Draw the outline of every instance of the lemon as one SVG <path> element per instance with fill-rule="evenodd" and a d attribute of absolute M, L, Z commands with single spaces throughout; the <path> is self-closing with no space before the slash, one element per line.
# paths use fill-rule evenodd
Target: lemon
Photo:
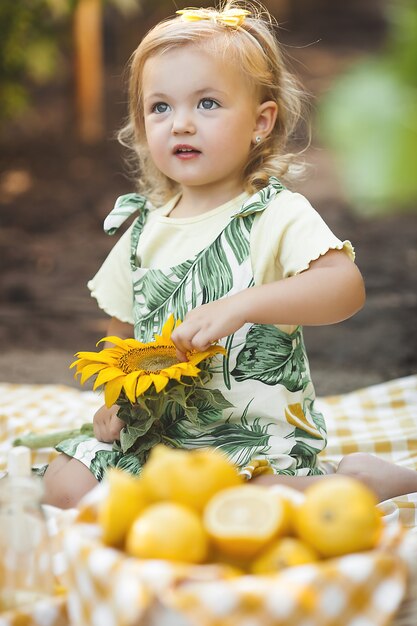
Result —
<path fill-rule="evenodd" d="M 324 557 L 332 557 L 354 552 L 372 549 L 377 543 L 382 530 L 382 522 L 380 510 L 376 508 L 377 502 L 376 496 L 365 485 L 353 478 L 346 476 L 333 476 L 333 477 L 316 482 L 305 491 L 305 501 L 296 509 L 295 520 L 295 526 L 298 536 L 313 547 Z"/>
<path fill-rule="evenodd" d="M 275 573 L 285 568 L 315 562 L 319 560 L 319 555 L 313 548 L 304 542 L 297 538 L 291 537 L 284 537 L 277 540 L 263 551 L 252 564 L 251 569 L 251 573 L 259 575 Z"/>
<path fill-rule="evenodd" d="M 285 507 L 286 523 L 285 527 L 280 534 L 292 535 L 295 534 L 294 524 L 295 514 L 296 516 L 295 510 L 304 502 L 305 498 L 304 493 L 298 490 L 283 484 L 278 483 L 269 487 L 270 493 L 281 499 L 284 507 Z"/>
<path fill-rule="evenodd" d="M 115 547 L 119 547 L 123 545 L 127 532 L 134 520 L 146 506 L 147 502 L 144 489 L 141 483 L 140 479 L 124 471 L 112 468 L 108 471 L 106 480 L 108 485 L 108 491 L 107 496 L 98 504 L 97 519 L 98 523 L 102 531 L 102 539 L 105 544 Z"/>
<path fill-rule="evenodd" d="M 304 493 L 292 487 L 282 484 L 278 483 L 270 486 L 269 487 L 270 492 L 278 495 L 284 499 L 288 504 L 293 509 L 297 508 L 300 504 L 304 502 L 305 498 Z"/>
<path fill-rule="evenodd" d="M 208 538 L 200 517 L 194 510 L 174 502 L 161 502 L 149 506 L 133 523 L 128 533 L 126 541 L 126 553 L 138 558 L 153 559 L 163 559 L 193 563 L 200 563 L 205 560 L 208 552 Z"/>
<path fill-rule="evenodd" d="M 201 513 L 207 503 L 213 495 L 222 489 L 243 484 L 243 479 L 238 473 L 235 467 L 222 452 L 212 448 L 193 450 L 184 450 L 172 449 L 162 445 L 158 445 L 153 449 L 147 462 L 142 472 L 141 477 L 149 498 L 154 501 L 169 500 L 191 507 Z"/>
<path fill-rule="evenodd" d="M 204 525 L 215 547 L 222 553 L 226 555 L 246 558 L 253 556 L 276 536 L 285 532 L 288 527 L 288 517 L 289 511 L 284 500 L 273 493 L 266 487 L 251 485 L 244 485 L 227 489 L 216 494 L 209 502 L 204 513 Z"/>

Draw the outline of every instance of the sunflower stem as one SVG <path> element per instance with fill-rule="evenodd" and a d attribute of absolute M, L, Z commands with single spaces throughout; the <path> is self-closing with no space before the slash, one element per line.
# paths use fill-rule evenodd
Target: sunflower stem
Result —
<path fill-rule="evenodd" d="M 91 436 L 93 436 L 93 423 L 85 423 L 80 428 L 61 431 L 55 431 L 44 433 L 38 433 L 30 432 L 15 439 L 12 443 L 13 446 L 24 446 L 32 449 L 36 449 L 50 447 L 54 447 L 66 439 L 74 438 L 81 434 Z"/>

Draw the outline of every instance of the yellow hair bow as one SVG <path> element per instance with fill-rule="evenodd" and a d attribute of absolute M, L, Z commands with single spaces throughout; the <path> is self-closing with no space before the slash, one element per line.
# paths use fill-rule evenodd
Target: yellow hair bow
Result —
<path fill-rule="evenodd" d="M 183 20 L 191 22 L 203 20 L 209 20 L 224 25 L 234 27 L 239 27 L 245 20 L 246 16 L 250 15 L 250 11 L 242 9 L 231 9 L 221 12 L 214 10 L 199 8 L 188 8 L 176 11 L 176 14 L 180 15 Z"/>

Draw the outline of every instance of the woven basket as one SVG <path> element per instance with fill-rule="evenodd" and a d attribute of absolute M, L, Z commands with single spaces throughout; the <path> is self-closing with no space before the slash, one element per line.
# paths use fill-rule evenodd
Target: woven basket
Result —
<path fill-rule="evenodd" d="M 417 571 L 413 576 L 408 588 L 406 597 L 402 603 L 397 615 L 394 619 L 392 626 L 417 626 Z"/>
<path fill-rule="evenodd" d="M 409 532 L 407 540 L 401 550 L 401 555 L 407 562 L 409 570 L 409 576 L 406 596 L 402 603 L 400 608 L 393 622 L 392 626 L 417 626 L 417 528 Z"/>

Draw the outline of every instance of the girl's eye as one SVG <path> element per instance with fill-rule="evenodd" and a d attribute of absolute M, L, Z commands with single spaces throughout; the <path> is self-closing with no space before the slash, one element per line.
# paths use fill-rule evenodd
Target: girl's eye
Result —
<path fill-rule="evenodd" d="M 155 104 L 154 104 L 151 109 L 153 113 L 160 113 L 158 114 L 164 113 L 170 110 L 170 108 L 168 104 L 163 102 L 159 102 Z"/>
<path fill-rule="evenodd" d="M 207 110 L 211 110 L 219 107 L 219 104 L 214 100 L 210 98 L 203 98 L 199 103 L 198 107 Z"/>

